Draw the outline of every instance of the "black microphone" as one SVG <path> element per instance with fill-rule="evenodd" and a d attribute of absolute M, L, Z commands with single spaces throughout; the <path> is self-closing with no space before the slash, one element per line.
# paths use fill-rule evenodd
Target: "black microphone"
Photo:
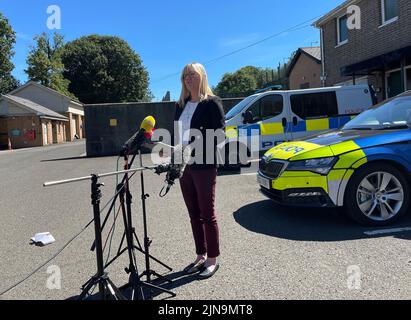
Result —
<path fill-rule="evenodd" d="M 142 122 L 139 130 L 130 138 L 126 141 L 122 148 L 120 155 L 123 156 L 127 154 L 133 153 L 139 149 L 146 141 L 150 139 L 155 125 L 155 119 L 151 116 L 147 116 Z"/>

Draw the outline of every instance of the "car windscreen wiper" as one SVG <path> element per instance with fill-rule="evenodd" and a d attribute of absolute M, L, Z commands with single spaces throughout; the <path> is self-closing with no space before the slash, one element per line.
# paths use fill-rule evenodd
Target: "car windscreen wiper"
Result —
<path fill-rule="evenodd" d="M 350 127 L 346 128 L 343 128 L 343 130 L 375 130 L 375 128 L 367 127 Z"/>
<path fill-rule="evenodd" d="M 411 128 L 410 124 L 398 124 L 396 125 L 386 125 L 376 128 L 376 130 L 387 130 L 404 129 L 409 129 Z"/>

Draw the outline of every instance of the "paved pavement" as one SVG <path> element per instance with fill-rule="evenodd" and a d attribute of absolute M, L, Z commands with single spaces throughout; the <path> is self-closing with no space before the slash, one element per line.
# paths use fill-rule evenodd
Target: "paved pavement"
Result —
<path fill-rule="evenodd" d="M 175 269 L 171 273 L 155 262 L 151 262 L 152 269 L 175 280 L 172 285 L 163 285 L 177 294 L 176 299 L 409 299 L 411 295 L 411 219 L 407 218 L 393 228 L 405 228 L 396 230 L 365 228 L 356 225 L 334 210 L 285 208 L 274 204 L 259 193 L 254 174 L 242 175 L 226 172 L 218 177 L 216 203 L 221 231 L 221 246 L 220 269 L 212 279 L 198 282 L 193 276 L 183 276 L 179 271 L 195 257 L 190 226 L 178 182 L 164 199 L 158 196 L 164 177 L 147 172 L 145 176 L 146 192 L 151 195 L 147 200 L 149 237 L 153 240 L 150 253 Z M 42 182 L 84 176 L 94 172 L 110 172 L 116 169 L 116 157 L 84 158 L 85 146 L 84 141 L 64 145 L 0 152 L 0 218 L 2 228 L 0 235 L 0 292 L 17 282 L 56 253 L 92 219 L 89 182 L 81 182 L 44 188 Z M 95 254 L 89 250 L 95 234 L 92 225 L 76 239 L 57 257 L 29 279 L 1 297 L 3 299 L 65 299 L 79 295 L 81 285 L 95 273 Z M 142 242 L 142 221 L 139 176 L 130 183 L 134 198 L 133 215 L 138 237 Z M 125 253 L 107 269 L 110 277 L 118 286 L 126 283 L 128 278 L 123 268 L 128 265 Z M 35 233 L 50 231 L 57 240 L 54 244 L 43 247 L 29 245 L 29 240 Z M 104 178 L 102 206 L 113 196 L 116 182 L 114 177 Z M 122 236 L 122 221 L 119 215 L 112 242 L 111 257 L 116 253 Z M 49 289 L 51 279 L 58 275 L 57 270 L 61 273 L 61 289 Z M 144 256 L 137 252 L 139 272 L 144 269 Z M 113 213 L 109 218 L 110 227 L 114 219 Z M 154 299 L 168 298 L 165 293 Z M 148 164 L 149 160 L 146 155 L 143 163 Z M 104 240 L 108 237 L 105 229 Z"/>

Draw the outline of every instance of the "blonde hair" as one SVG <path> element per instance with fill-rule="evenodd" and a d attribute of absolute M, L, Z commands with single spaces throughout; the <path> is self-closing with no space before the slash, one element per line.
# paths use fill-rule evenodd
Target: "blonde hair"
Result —
<path fill-rule="evenodd" d="M 207 74 L 205 69 L 203 65 L 199 63 L 190 63 L 185 66 L 182 72 L 181 77 L 182 88 L 180 97 L 178 103 L 180 107 L 184 107 L 186 100 L 190 97 L 190 93 L 186 86 L 184 81 L 184 77 L 189 67 L 193 67 L 194 71 L 198 73 L 200 77 L 200 81 L 199 90 L 200 102 L 206 99 L 210 96 L 214 96 L 213 92 L 209 86 Z"/>

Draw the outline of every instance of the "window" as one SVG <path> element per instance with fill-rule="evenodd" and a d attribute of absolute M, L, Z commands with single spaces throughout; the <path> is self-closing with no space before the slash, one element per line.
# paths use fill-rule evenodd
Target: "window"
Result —
<path fill-rule="evenodd" d="M 251 112 L 253 116 L 253 120 L 252 123 L 256 123 L 256 122 L 277 116 L 281 114 L 283 110 L 283 97 L 280 95 L 268 95 L 263 97 L 257 101 L 249 108 L 246 110 Z"/>
<path fill-rule="evenodd" d="M 258 100 L 249 108 L 245 111 L 250 111 L 252 113 L 253 117 L 252 123 L 255 123 L 261 120 L 261 117 L 260 112 L 261 114 L 260 105 L 260 101 L 262 100 Z"/>
<path fill-rule="evenodd" d="M 381 0 L 382 12 L 382 23 L 385 24 L 396 20 L 398 16 L 398 0 Z"/>
<path fill-rule="evenodd" d="M 347 24 L 348 16 L 346 15 L 343 16 L 337 19 L 337 32 L 338 40 L 337 45 L 340 45 L 348 42 L 348 28 Z"/>
<path fill-rule="evenodd" d="M 333 90 L 333 92 L 327 92 L 313 93 L 294 95 L 291 96 L 291 105 L 292 111 L 302 119 L 313 118 L 330 117 L 338 115 L 338 108 L 337 103 L 336 94 Z"/>
<path fill-rule="evenodd" d="M 283 109 L 283 97 L 280 95 L 269 95 L 264 97 L 260 100 L 261 102 L 261 114 L 262 120 L 280 115 L 282 113 Z"/>

